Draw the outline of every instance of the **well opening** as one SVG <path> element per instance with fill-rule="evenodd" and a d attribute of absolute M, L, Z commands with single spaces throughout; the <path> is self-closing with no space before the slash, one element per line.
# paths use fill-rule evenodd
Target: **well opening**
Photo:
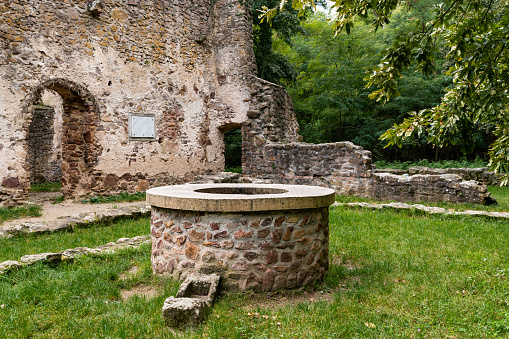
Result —
<path fill-rule="evenodd" d="M 250 195 L 255 195 L 274 194 L 278 194 L 287 193 L 289 190 L 273 188 L 265 187 L 249 187 L 237 186 L 233 187 L 229 186 L 230 187 L 214 187 L 199 189 L 197 189 L 193 192 L 203 193 L 216 194 L 227 194 Z"/>

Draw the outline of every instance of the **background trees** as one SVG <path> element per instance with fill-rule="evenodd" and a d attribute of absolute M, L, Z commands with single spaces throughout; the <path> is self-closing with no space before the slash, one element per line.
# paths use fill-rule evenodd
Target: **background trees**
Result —
<path fill-rule="evenodd" d="M 400 96 L 390 102 L 384 104 L 369 98 L 371 90 L 366 88 L 365 76 L 366 70 L 376 64 L 382 56 L 384 50 L 390 46 L 398 34 L 412 25 L 423 13 L 398 8 L 391 24 L 376 34 L 372 32 L 368 23 L 360 21 L 350 35 L 342 34 L 335 37 L 331 34 L 332 27 L 323 13 L 312 16 L 302 25 L 306 32 L 293 37 L 289 46 L 279 39 L 275 39 L 275 49 L 285 55 L 295 66 L 299 74 L 295 83 L 288 83 L 287 88 L 292 97 L 305 141 L 317 143 L 349 140 L 372 151 L 376 160 L 413 160 L 425 158 L 434 159 L 437 151 L 430 146 L 423 137 L 405 143 L 405 148 L 384 148 L 387 142 L 378 140 L 380 136 L 395 123 L 399 123 L 407 116 L 409 111 L 430 108 L 440 103 L 445 87 L 451 83 L 451 77 L 440 73 L 428 76 L 415 72 L 415 68 L 407 70 L 398 87 Z M 441 151 L 440 158 L 458 158 L 461 154 L 459 147 L 449 147 Z M 476 142 L 478 151 L 488 151 L 482 143 Z M 436 61 L 441 65 L 443 58 Z"/>
<path fill-rule="evenodd" d="M 509 79 L 507 42 L 509 34 L 509 0 L 447 0 L 437 5 L 431 0 L 406 1 L 400 5 L 397 0 L 358 0 L 335 0 L 333 4 L 333 23 L 331 29 L 353 33 L 369 26 L 383 35 L 393 27 L 394 32 L 393 39 L 389 39 L 377 66 L 369 68 L 367 79 L 371 92 L 368 98 L 375 99 L 374 111 L 378 113 L 381 105 L 388 102 L 381 111 L 403 102 L 417 102 L 404 99 L 404 80 L 413 83 L 434 79 L 440 83 L 443 76 L 452 78 L 452 83 L 447 87 L 440 102 L 425 100 L 433 106 L 409 107 L 414 113 L 382 135 L 383 139 L 394 145 L 402 146 L 405 141 L 414 138 L 441 147 L 456 145 L 463 152 L 474 151 L 482 135 L 489 136 L 492 131 L 495 137 L 491 142 L 490 155 L 494 170 L 506 170 L 509 163 L 509 124 L 507 117 Z M 292 0 L 291 5 L 298 10 L 304 10 L 312 1 Z M 413 19 L 409 21 L 401 20 L 402 16 L 413 12 Z M 266 10 L 266 17 L 272 17 L 277 11 Z M 409 80 L 416 70 L 423 76 Z M 376 37 L 376 42 L 385 41 Z M 419 84 L 417 88 L 425 88 Z M 355 54 L 349 55 L 355 59 Z"/>

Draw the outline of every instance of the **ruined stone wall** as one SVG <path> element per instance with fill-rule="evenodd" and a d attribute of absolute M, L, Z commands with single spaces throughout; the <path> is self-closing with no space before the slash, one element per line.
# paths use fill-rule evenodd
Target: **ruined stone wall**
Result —
<path fill-rule="evenodd" d="M 350 142 L 343 142 L 324 144 L 310 144 L 295 142 L 297 138 L 297 128 L 292 128 L 294 119 L 290 98 L 285 97 L 285 92 L 272 85 L 258 83 L 254 88 L 248 119 L 243 125 L 243 174 L 270 180 L 276 183 L 326 186 L 334 189 L 337 194 L 365 197 L 372 197 L 383 200 L 410 201 L 443 201 L 454 202 L 489 203 L 493 201 L 485 185 L 472 180 L 467 182 L 457 175 L 397 175 L 385 173 L 374 173 L 370 152 Z M 260 96 L 261 92 L 266 96 Z"/>
<path fill-rule="evenodd" d="M 324 186 L 334 188 L 339 195 L 372 196 L 372 176 L 370 152 L 349 142 L 337 142 L 339 143 L 319 144 L 293 143 L 285 144 L 266 144 L 263 149 L 266 163 L 258 163 L 258 173 L 263 173 L 262 177 L 271 179 L 279 183 L 290 184 L 302 184 Z"/>
<path fill-rule="evenodd" d="M 257 79 L 252 79 L 251 86 L 251 98 L 249 110 L 247 114 L 249 119 L 243 124 L 243 151 L 242 160 L 243 174 L 272 180 L 274 182 L 286 184 L 302 184 L 327 186 L 335 189 L 338 194 L 344 194 L 364 196 L 370 196 L 372 191 L 371 153 L 349 142 L 322 144 L 310 144 L 299 142 L 298 127 L 291 99 L 283 88 L 265 81 Z"/>
<path fill-rule="evenodd" d="M 54 131 L 55 109 L 52 107 L 35 105 L 32 112 L 33 119 L 29 127 L 29 133 L 30 137 L 28 141 L 28 158 L 30 161 L 30 181 L 33 185 L 35 183 L 60 181 L 61 177 L 61 163 L 58 159 L 58 151 L 54 147 Z"/>
<path fill-rule="evenodd" d="M 249 12 L 238 0 L 182 0 L 178 1 L 156 0 L 105 0 L 95 1 L 73 0 L 1 0 L 0 6 L 0 176 L 2 200 L 23 199 L 30 186 L 30 156 L 28 152 L 29 127 L 33 118 L 32 105 L 42 102 L 41 95 L 49 88 L 62 98 L 63 115 L 62 152 L 63 192 L 70 195 L 113 193 L 121 189 L 134 190 L 160 184 L 184 181 L 204 172 L 222 170 L 224 164 L 222 130 L 218 127 L 243 123 L 250 105 L 250 88 L 246 76 L 254 73 L 255 66 L 252 48 L 252 28 Z M 132 141 L 128 135 L 128 113 L 155 113 L 156 141 Z"/>
<path fill-rule="evenodd" d="M 451 174 L 432 175 L 428 174 L 402 175 L 398 175 L 387 173 L 375 173 L 373 185 L 374 197 L 380 200 L 393 200 L 401 202 L 409 201 L 422 202 L 436 202 L 441 201 L 455 203 L 467 203 L 490 204 L 496 201 L 491 198 L 486 186 L 474 180 L 465 181 L 459 175 Z"/>
<path fill-rule="evenodd" d="M 260 176 L 265 175 L 266 171 L 270 169 L 272 162 L 267 156 L 265 152 L 265 148 L 267 144 L 286 143 L 298 142 L 299 138 L 298 132 L 299 130 L 294 111 L 291 99 L 284 88 L 263 80 L 250 76 L 249 81 L 250 91 L 249 108 L 247 115 L 248 119 L 243 123 L 242 130 L 242 165 L 243 173 L 247 175 Z"/>
<path fill-rule="evenodd" d="M 487 167 L 481 168 L 450 168 L 438 169 L 426 167 L 414 166 L 416 167 L 411 167 L 407 170 L 395 169 L 377 169 L 373 171 L 376 173 L 388 173 L 401 175 L 406 174 L 410 175 L 419 174 L 439 175 L 448 174 L 452 174 L 459 175 L 462 179 L 467 181 L 471 180 L 475 180 L 480 182 L 486 185 L 498 185 L 499 183 L 500 174 L 496 174 L 495 172 L 491 172 Z"/>

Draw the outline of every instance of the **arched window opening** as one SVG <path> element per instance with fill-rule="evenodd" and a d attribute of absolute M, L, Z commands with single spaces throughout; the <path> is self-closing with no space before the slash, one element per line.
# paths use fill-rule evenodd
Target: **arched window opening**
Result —
<path fill-rule="evenodd" d="M 62 173 L 62 141 L 63 119 L 63 99 L 58 93 L 48 90 L 44 90 L 39 101 L 32 106 L 32 120 L 29 127 L 28 136 L 28 154 L 30 173 L 30 183 L 31 187 L 30 200 L 35 201 L 51 198 L 57 198 L 61 195 L 60 191 L 61 187 Z"/>

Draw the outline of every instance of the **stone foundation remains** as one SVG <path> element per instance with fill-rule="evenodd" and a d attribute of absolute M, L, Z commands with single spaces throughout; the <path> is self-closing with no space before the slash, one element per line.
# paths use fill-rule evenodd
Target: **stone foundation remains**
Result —
<path fill-rule="evenodd" d="M 456 203 L 467 203 L 492 204 L 496 202 L 493 198 L 491 198 L 486 186 L 474 180 L 465 181 L 458 175 L 451 174 L 433 175 L 424 175 L 418 174 L 409 176 L 407 175 L 397 175 L 386 173 L 375 173 L 373 176 L 373 182 L 374 192 L 373 197 L 379 200 L 393 200 L 401 202 L 407 201 L 422 202 L 436 202 L 440 201 Z"/>
<path fill-rule="evenodd" d="M 165 300 L 162 310 L 163 317 L 165 321 L 166 326 L 182 329 L 189 327 L 195 327 L 199 325 L 204 321 L 212 306 L 219 291 L 220 276 L 215 274 L 206 275 L 194 273 L 189 275 L 181 285 L 175 297 L 170 297 Z"/>
<path fill-rule="evenodd" d="M 401 201 L 441 201 L 456 202 L 493 203 L 486 186 L 473 180 L 464 181 L 460 176 L 452 174 L 428 175 L 397 175 L 375 172 L 371 159 L 371 153 L 350 142 L 343 142 L 323 144 L 310 144 L 298 142 L 298 128 L 293 126 L 291 116 L 292 112 L 291 102 L 285 100 L 284 91 L 279 88 L 272 88 L 264 92 L 264 96 L 260 96 L 261 90 L 253 91 L 248 119 L 243 125 L 243 174 L 286 184 L 308 184 L 334 188 L 337 194 Z"/>
<path fill-rule="evenodd" d="M 412 175 L 418 174 L 425 175 L 434 175 L 453 174 L 458 175 L 465 181 L 475 180 L 485 185 L 499 185 L 500 183 L 499 179 L 501 175 L 491 171 L 487 167 L 481 168 L 449 168 L 439 169 L 415 166 L 416 167 L 411 167 L 407 170 L 397 169 L 375 169 L 373 173 L 387 173 L 399 175 L 405 175 L 403 174 Z"/>

